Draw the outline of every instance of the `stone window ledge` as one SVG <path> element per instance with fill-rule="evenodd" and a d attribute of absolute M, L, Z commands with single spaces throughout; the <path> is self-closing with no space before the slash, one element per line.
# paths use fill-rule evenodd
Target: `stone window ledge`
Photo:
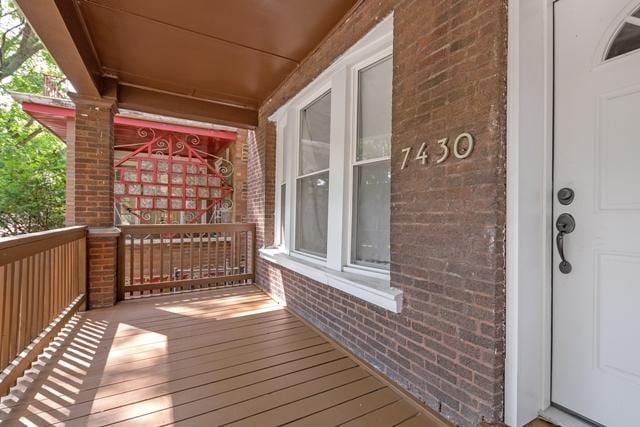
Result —
<path fill-rule="evenodd" d="M 286 268 L 328 286 L 335 288 L 375 305 L 395 313 L 401 313 L 403 294 L 401 290 L 390 287 L 389 280 L 381 279 L 355 273 L 335 271 L 289 255 L 276 248 L 263 248 L 258 251 L 261 258 L 279 266 Z"/>

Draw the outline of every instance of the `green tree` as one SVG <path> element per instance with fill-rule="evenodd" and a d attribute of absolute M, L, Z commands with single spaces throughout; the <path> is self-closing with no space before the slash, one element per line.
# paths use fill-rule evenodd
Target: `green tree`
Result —
<path fill-rule="evenodd" d="M 0 0 L 0 106 L 0 234 L 11 235 L 39 231 L 59 227 L 64 224 L 65 182 L 66 173 L 64 144 L 24 112 L 12 99 L 8 92 L 42 93 L 44 74 L 64 78 L 49 54 L 45 50 L 12 1 Z"/>

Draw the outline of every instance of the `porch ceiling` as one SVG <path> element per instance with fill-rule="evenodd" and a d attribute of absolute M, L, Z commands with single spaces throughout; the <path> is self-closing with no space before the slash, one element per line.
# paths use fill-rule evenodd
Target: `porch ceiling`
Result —
<path fill-rule="evenodd" d="M 123 108 L 251 127 L 257 125 L 257 110 L 263 101 L 359 0 L 334 0 L 312 1 L 288 0 L 192 0 L 188 2 L 163 0 L 16 0 L 25 15 L 80 95 L 91 97 L 115 97 Z"/>

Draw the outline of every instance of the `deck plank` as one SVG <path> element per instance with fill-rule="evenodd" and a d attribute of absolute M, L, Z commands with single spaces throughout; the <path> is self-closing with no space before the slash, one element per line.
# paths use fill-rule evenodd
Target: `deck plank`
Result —
<path fill-rule="evenodd" d="M 352 427 L 370 425 L 444 426 L 441 421 L 404 397 L 339 347 L 253 286 L 237 287 L 136 299 L 124 302 L 112 308 L 90 311 L 74 319 L 41 358 L 0 403 L 0 421 L 5 425 L 57 425 L 72 426 L 135 425 L 222 425 L 267 427 L 288 424 L 299 427 L 341 425 Z"/>
<path fill-rule="evenodd" d="M 399 396 L 387 387 L 385 387 L 375 391 L 354 399 L 336 405 L 329 408 L 313 414 L 305 413 L 301 418 L 286 425 L 290 427 L 313 427 L 321 425 L 328 425 L 337 426 L 371 412 L 379 408 L 392 403 L 398 400 Z"/>
<path fill-rule="evenodd" d="M 394 426 L 416 415 L 415 408 L 403 400 L 398 400 L 398 401 L 371 412 L 365 415 L 340 425 L 344 427 L 369 427 L 376 424 Z"/>

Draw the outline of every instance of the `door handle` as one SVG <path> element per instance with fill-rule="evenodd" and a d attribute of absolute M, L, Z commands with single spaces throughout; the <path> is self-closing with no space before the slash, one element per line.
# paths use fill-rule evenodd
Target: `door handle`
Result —
<path fill-rule="evenodd" d="M 564 274 L 569 274 L 572 269 L 571 263 L 566 260 L 564 249 L 564 239 L 566 235 L 572 233 L 575 229 L 575 220 L 571 214 L 563 213 L 558 218 L 556 222 L 556 227 L 558 231 L 556 238 L 556 244 L 561 260 L 559 267 L 560 272 Z"/>

